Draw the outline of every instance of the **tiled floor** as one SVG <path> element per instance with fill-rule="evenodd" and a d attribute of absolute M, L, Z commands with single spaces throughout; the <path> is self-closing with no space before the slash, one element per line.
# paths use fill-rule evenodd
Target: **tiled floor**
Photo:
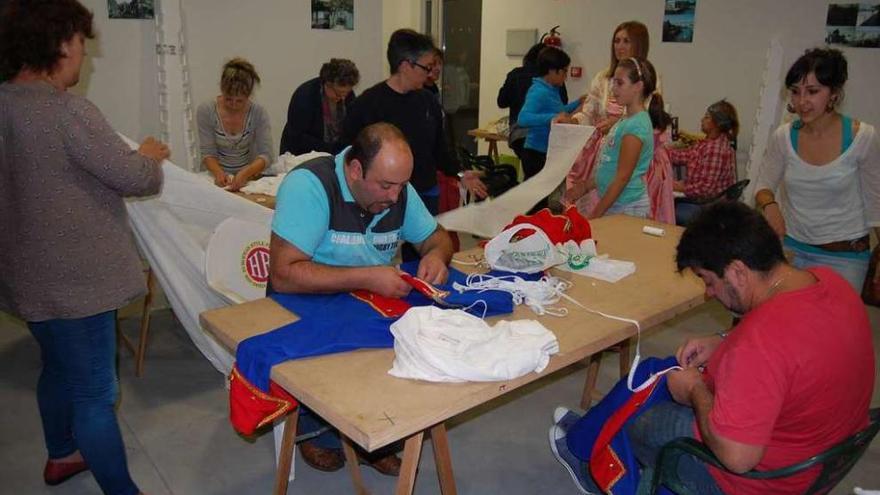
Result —
<path fill-rule="evenodd" d="M 198 352 L 167 309 L 155 312 L 144 378 L 134 378 L 132 356 L 121 354 L 120 371 L 122 398 L 119 414 L 132 475 L 146 493 L 153 495 L 197 495 L 270 494 L 274 475 L 272 435 L 250 441 L 237 436 L 229 425 L 223 379 Z M 577 494 L 566 471 L 554 460 L 547 444 L 547 431 L 555 405 L 576 406 L 585 374 L 584 368 L 567 369 L 454 419 L 449 434 L 458 491 L 461 495 Z M 39 366 L 38 346 L 21 323 L 0 313 L 0 494 L 88 495 L 100 493 L 90 474 L 80 475 L 53 489 L 42 484 L 41 474 L 45 456 L 34 392 Z M 730 318 L 717 303 L 706 304 L 649 333 L 643 341 L 642 355 L 669 355 L 685 336 L 719 330 Z M 353 492 L 347 470 L 326 474 L 311 469 L 296 459 L 297 478 L 290 486 L 289 494 L 341 494 Z M 852 493 L 853 486 L 880 489 L 880 439 L 876 441 L 846 480 L 833 493 Z M 424 446 L 416 488 L 418 494 L 439 494 L 430 441 Z M 394 479 L 364 469 L 365 480 L 375 493 L 392 493 Z M 604 359 L 599 389 L 606 390 L 613 384 L 617 368 L 617 355 L 609 355 Z M 871 309 L 876 349 L 880 349 L 880 311 Z M 137 322 L 130 320 L 123 322 L 126 329 L 134 332 Z M 874 406 L 880 404 L 880 395 L 875 391 Z"/>

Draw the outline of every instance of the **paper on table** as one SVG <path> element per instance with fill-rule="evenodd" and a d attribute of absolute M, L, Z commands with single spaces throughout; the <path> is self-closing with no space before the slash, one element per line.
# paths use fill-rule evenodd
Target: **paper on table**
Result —
<path fill-rule="evenodd" d="M 538 174 L 496 198 L 477 203 L 473 203 L 438 216 L 436 220 L 448 230 L 466 232 L 489 238 L 493 237 L 502 231 L 505 225 L 511 222 L 514 217 L 527 211 L 543 198 L 551 193 L 564 179 L 581 150 L 594 131 L 596 127 L 565 124 L 552 124 L 545 167 Z"/>
<path fill-rule="evenodd" d="M 591 259 L 589 263 L 586 267 L 575 269 L 565 263 L 554 267 L 558 269 L 594 278 L 608 282 L 614 283 L 636 272 L 636 264 L 630 261 L 608 259 L 606 254 Z"/>

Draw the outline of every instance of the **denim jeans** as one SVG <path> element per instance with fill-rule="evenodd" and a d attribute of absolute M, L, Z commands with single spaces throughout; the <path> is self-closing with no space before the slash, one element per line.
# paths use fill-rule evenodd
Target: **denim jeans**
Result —
<path fill-rule="evenodd" d="M 862 288 L 868 269 L 870 258 L 870 251 L 858 253 L 842 252 L 829 252 L 810 246 L 805 245 L 787 236 L 784 239 L 784 247 L 793 253 L 792 265 L 799 269 L 803 269 L 815 266 L 828 266 L 849 282 L 857 293 L 861 294 Z"/>
<path fill-rule="evenodd" d="M 116 344 L 115 322 L 116 310 L 78 319 L 57 319 L 39 322 L 29 322 L 28 327 L 40 345 L 43 368 L 37 385 L 37 397 L 49 459 L 62 458 L 79 450 L 103 492 L 109 495 L 135 495 L 140 492 L 128 473 L 125 450 L 114 408 L 118 390 L 115 366 Z"/>
<path fill-rule="evenodd" d="M 638 490 L 639 495 L 650 493 L 650 486 L 660 449 L 668 442 L 679 437 L 694 437 L 694 418 L 693 409 L 673 402 L 664 402 L 649 409 L 626 427 L 626 432 L 629 437 L 635 456 L 643 467 Z M 705 464 L 697 460 L 692 456 L 686 455 L 681 458 L 677 467 L 679 478 L 688 485 L 689 491 L 703 495 L 723 495 Z"/>
<path fill-rule="evenodd" d="M 606 210 L 605 215 L 622 214 L 635 217 L 646 218 L 650 215 L 650 201 L 646 191 L 646 193 L 638 199 L 630 203 L 622 204 L 616 202 Z"/>
<path fill-rule="evenodd" d="M 298 436 L 311 433 L 328 426 L 328 430 L 313 438 L 307 441 L 318 447 L 326 449 L 342 449 L 342 443 L 338 431 L 334 428 L 322 418 L 300 403 L 297 432 Z"/>

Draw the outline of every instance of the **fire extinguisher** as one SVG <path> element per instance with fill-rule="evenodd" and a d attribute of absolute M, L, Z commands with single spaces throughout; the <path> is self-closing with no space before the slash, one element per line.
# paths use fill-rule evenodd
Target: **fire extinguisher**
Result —
<path fill-rule="evenodd" d="M 557 29 L 561 26 L 557 25 L 552 28 L 548 33 L 544 33 L 541 37 L 540 42 L 546 45 L 561 48 L 562 44 L 560 33 Z"/>

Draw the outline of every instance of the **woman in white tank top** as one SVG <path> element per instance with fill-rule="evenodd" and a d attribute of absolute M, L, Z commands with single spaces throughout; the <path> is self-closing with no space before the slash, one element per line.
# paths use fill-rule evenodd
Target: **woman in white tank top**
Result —
<path fill-rule="evenodd" d="M 844 276 L 857 291 L 861 291 L 870 258 L 869 229 L 880 227 L 880 143 L 872 125 L 852 119 L 838 112 L 847 75 L 847 62 L 840 51 L 833 49 L 811 49 L 799 58 L 788 71 L 785 82 L 790 92 L 789 111 L 797 114 L 798 119 L 777 129 L 771 138 L 763 166 L 757 181 L 755 203 L 777 233 L 784 238 L 785 247 L 794 254 L 793 265 L 800 267 L 819 265 L 830 266 Z"/>

